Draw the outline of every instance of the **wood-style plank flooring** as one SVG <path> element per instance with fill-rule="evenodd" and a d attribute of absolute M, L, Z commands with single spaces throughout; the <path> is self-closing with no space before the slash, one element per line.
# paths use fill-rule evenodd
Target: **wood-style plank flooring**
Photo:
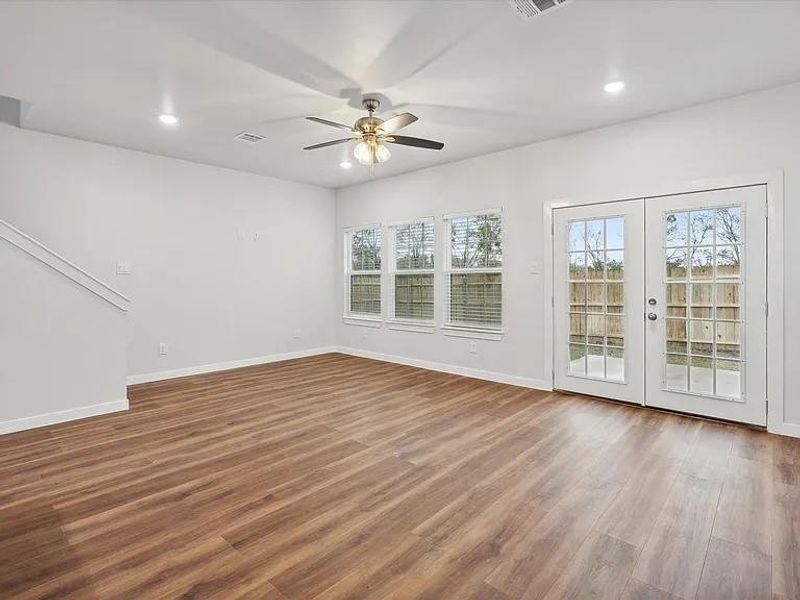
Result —
<path fill-rule="evenodd" d="M 800 441 L 743 428 L 564 394 L 541 392 L 335 354 L 133 387 L 129 412 L 0 437 L 0 598 L 126 599 L 167 598 L 361 599 L 424 598 L 432 599 L 707 598 L 800 599 Z"/>

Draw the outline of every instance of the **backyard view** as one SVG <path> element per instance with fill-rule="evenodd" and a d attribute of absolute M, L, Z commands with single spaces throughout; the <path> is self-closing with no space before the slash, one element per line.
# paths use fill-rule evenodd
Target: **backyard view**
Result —
<path fill-rule="evenodd" d="M 741 254 L 742 250 L 742 210 L 739 206 L 714 209 L 666 213 L 664 222 L 665 349 L 665 384 L 668 389 L 716 395 L 737 399 L 741 398 L 742 294 Z M 623 279 L 624 275 L 624 225 L 622 217 L 570 222 L 569 234 L 570 320 L 570 374 L 612 379 L 624 379 Z"/>
<path fill-rule="evenodd" d="M 486 214 L 459 217 L 453 218 L 451 222 L 449 292 L 449 313 L 451 322 L 492 327 L 499 327 L 502 320 L 502 224 L 500 214 Z"/>

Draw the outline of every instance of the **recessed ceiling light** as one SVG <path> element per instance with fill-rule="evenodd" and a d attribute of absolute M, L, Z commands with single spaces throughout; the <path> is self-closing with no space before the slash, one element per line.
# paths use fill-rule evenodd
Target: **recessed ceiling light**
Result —
<path fill-rule="evenodd" d="M 352 167 L 352 163 L 348 161 L 344 161 L 340 163 L 340 167 L 344 169 L 349 169 Z"/>
<path fill-rule="evenodd" d="M 604 91 L 608 93 L 618 93 L 622 91 L 625 87 L 625 82 L 621 81 L 614 81 L 607 83 L 604 87 Z"/>
<path fill-rule="evenodd" d="M 178 125 L 178 119 L 175 115 L 169 114 L 161 114 L 159 117 L 160 122 L 165 125 Z"/>

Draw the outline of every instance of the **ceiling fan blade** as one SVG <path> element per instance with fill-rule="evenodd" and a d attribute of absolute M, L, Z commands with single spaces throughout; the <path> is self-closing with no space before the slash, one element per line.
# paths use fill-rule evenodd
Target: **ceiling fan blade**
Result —
<path fill-rule="evenodd" d="M 333 127 L 343 129 L 350 131 L 354 131 L 351 126 L 324 119 L 317 117 L 311 116 L 307 116 L 306 119 L 315 122 L 319 123 Z"/>
<path fill-rule="evenodd" d="M 345 138 L 347 139 L 342 139 L 325 142 L 309 146 L 304 148 L 304 150 L 310 150 L 322 148 L 348 142 L 358 138 Z"/>
<path fill-rule="evenodd" d="M 393 135 L 384 138 L 385 143 L 386 142 L 429 149 L 440 150 L 444 148 L 444 143 L 436 141 L 413 137 Z"/>
<path fill-rule="evenodd" d="M 380 125 L 380 129 L 384 132 L 390 134 L 413 123 L 418 120 L 418 117 L 410 113 L 403 113 L 392 117 L 385 121 Z"/>

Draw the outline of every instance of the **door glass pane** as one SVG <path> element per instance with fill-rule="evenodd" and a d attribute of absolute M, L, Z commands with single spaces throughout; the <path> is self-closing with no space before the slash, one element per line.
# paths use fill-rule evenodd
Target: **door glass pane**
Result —
<path fill-rule="evenodd" d="M 691 275 L 693 279 L 710 279 L 713 275 L 713 265 L 714 259 L 713 248 L 703 247 L 690 250 L 691 262 Z"/>
<path fill-rule="evenodd" d="M 587 376 L 595 378 L 604 379 L 605 377 L 604 350 L 603 346 L 588 346 L 587 365 Z"/>
<path fill-rule="evenodd" d="M 665 388 L 671 390 L 688 392 L 742 401 L 741 381 L 743 350 L 741 288 L 743 275 L 740 257 L 743 250 L 743 209 L 738 206 L 705 210 L 695 210 L 667 213 L 664 219 L 664 280 L 666 304 L 665 369 Z"/>
<path fill-rule="evenodd" d="M 568 246 L 569 276 L 568 289 L 570 306 L 568 315 L 570 332 L 569 347 L 569 374 L 620 382 L 625 381 L 624 332 L 624 286 L 621 282 L 624 277 L 624 217 L 610 217 L 605 218 L 571 221 L 568 225 Z"/>
<path fill-rule="evenodd" d="M 740 312 L 741 308 L 740 299 L 740 283 L 733 283 L 723 282 L 716 285 L 716 319 L 736 320 L 740 319 Z"/>
<path fill-rule="evenodd" d="M 665 354 L 665 365 L 666 369 L 665 378 L 665 382 L 667 389 L 679 391 L 688 391 L 688 358 L 684 355 L 679 355 Z"/>
<path fill-rule="evenodd" d="M 671 280 L 675 279 L 680 280 L 685 280 L 688 273 L 688 265 L 687 252 L 686 248 L 668 248 L 666 251 L 666 277 Z"/>
<path fill-rule="evenodd" d="M 690 390 L 697 393 L 712 395 L 714 394 L 714 378 L 713 359 L 692 356 L 690 364 Z"/>
<path fill-rule="evenodd" d="M 690 239 L 688 244 L 690 248 L 695 248 L 699 246 L 707 246 L 713 244 L 715 214 L 713 210 L 699 210 L 688 212 L 688 218 L 690 226 Z"/>
<path fill-rule="evenodd" d="M 569 274 L 570 280 L 577 281 L 584 281 L 586 278 L 586 256 L 584 252 L 572 252 L 569 256 Z"/>
<path fill-rule="evenodd" d="M 716 214 L 716 236 L 717 244 L 740 244 L 742 240 L 742 217 L 743 213 L 742 208 L 737 206 L 717 209 Z"/>
<path fill-rule="evenodd" d="M 713 302 L 712 296 L 714 289 L 714 284 L 698 283 L 691 284 L 691 317 L 696 318 L 712 318 Z"/>
<path fill-rule="evenodd" d="M 683 212 L 681 213 L 670 213 L 666 215 L 665 224 L 665 245 L 668 249 L 677 247 L 684 248 L 688 246 L 688 234 L 689 228 L 688 213 Z"/>
<path fill-rule="evenodd" d="M 570 316 L 570 342 L 586 343 L 586 314 L 580 314 L 572 313 Z"/>
<path fill-rule="evenodd" d="M 585 229 L 586 225 L 585 221 L 574 221 L 569 223 L 569 251 L 573 252 L 577 251 L 582 253 L 585 249 Z"/>
<path fill-rule="evenodd" d="M 605 283 L 589 283 L 587 286 L 587 312 L 592 313 L 604 313 L 605 301 Z"/>
<path fill-rule="evenodd" d="M 606 315 L 606 328 L 607 344 L 608 346 L 621 347 L 624 345 L 624 318 L 618 315 Z"/>
<path fill-rule="evenodd" d="M 619 381 L 624 381 L 624 377 L 625 371 L 624 366 L 624 352 L 623 348 L 619 348 L 607 347 L 606 352 L 606 378 L 610 380 Z"/>
<path fill-rule="evenodd" d="M 608 313 L 622 314 L 624 310 L 624 288 L 622 283 L 608 283 L 606 286 L 606 308 Z"/>
<path fill-rule="evenodd" d="M 624 218 L 620 217 L 615 218 L 606 219 L 606 250 L 620 250 L 624 249 Z"/>
<path fill-rule="evenodd" d="M 586 283 L 576 283 L 572 282 L 569 283 L 570 297 L 570 312 L 586 312 Z"/>
<path fill-rule="evenodd" d="M 570 359 L 568 373 L 574 376 L 586 376 L 586 346 L 583 344 L 569 344 Z"/>
<path fill-rule="evenodd" d="M 687 317 L 687 284 L 683 283 L 667 283 L 665 287 L 665 299 L 667 312 L 667 316 L 678 317 Z"/>
<path fill-rule="evenodd" d="M 688 352 L 687 332 L 687 321 L 683 319 L 666 318 L 665 325 L 665 329 L 667 345 L 667 352 L 685 354 Z"/>
<path fill-rule="evenodd" d="M 600 250 L 598 251 L 593 251 L 587 252 L 587 279 L 601 281 L 605 279 L 605 260 L 604 251 Z"/>
<path fill-rule="evenodd" d="M 740 258 L 738 246 L 717 246 L 716 251 L 716 275 L 717 279 L 732 278 L 738 278 L 740 275 Z"/>
<path fill-rule="evenodd" d="M 717 360 L 715 372 L 716 374 L 716 386 L 717 394 L 721 396 L 736 399 L 741 398 L 741 362 L 737 361 L 721 360 Z"/>
<path fill-rule="evenodd" d="M 624 251 L 610 251 L 606 253 L 607 280 L 622 280 L 624 277 Z"/>

